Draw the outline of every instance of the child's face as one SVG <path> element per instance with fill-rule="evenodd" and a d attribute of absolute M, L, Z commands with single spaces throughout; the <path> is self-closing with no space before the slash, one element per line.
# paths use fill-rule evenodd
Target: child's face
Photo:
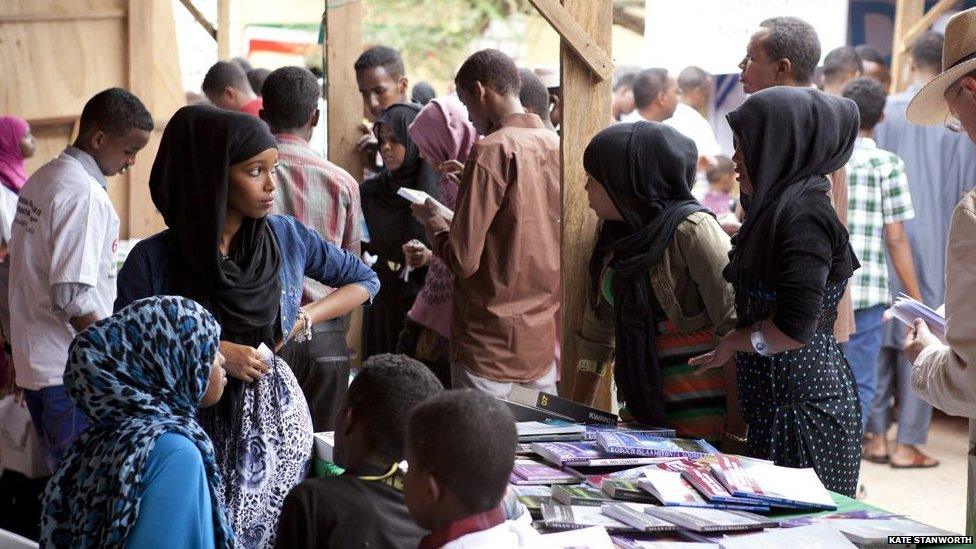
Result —
<path fill-rule="evenodd" d="M 406 77 L 396 78 L 387 71 L 385 67 L 380 66 L 356 72 L 357 81 L 367 115 L 372 120 L 377 120 L 388 107 L 398 103 L 405 102 L 405 95 L 408 83 Z"/>
<path fill-rule="evenodd" d="M 390 171 L 394 171 L 400 168 L 404 161 L 406 154 L 406 147 L 397 140 L 391 127 L 381 123 L 378 128 L 379 151 L 383 159 L 383 163 Z"/>
<path fill-rule="evenodd" d="M 32 157 L 36 151 L 36 141 L 29 129 L 20 142 L 20 148 L 22 156 L 25 159 Z"/>
<path fill-rule="evenodd" d="M 603 220 L 612 220 L 620 221 L 624 220 L 604 187 L 591 176 L 587 175 L 586 189 L 590 207 L 599 218 Z"/>
<path fill-rule="evenodd" d="M 229 176 L 228 201 L 228 211 L 233 211 L 247 217 L 258 219 L 269 214 L 275 199 L 276 182 L 275 178 L 278 162 L 278 152 L 276 148 L 270 148 L 245 161 L 231 166 Z"/>
<path fill-rule="evenodd" d="M 457 92 L 459 100 L 464 104 L 468 111 L 470 120 L 480 135 L 486 135 L 491 131 L 492 123 L 488 111 L 485 99 L 485 89 L 481 84 L 476 82 L 475 84 L 476 90 L 469 90 L 462 86 L 457 86 Z"/>
<path fill-rule="evenodd" d="M 150 132 L 133 127 L 129 132 L 121 136 L 114 136 L 102 131 L 97 132 L 91 137 L 92 154 L 104 175 L 111 176 L 123 173 L 127 169 L 135 163 L 138 152 L 144 148 L 150 139 Z"/>
<path fill-rule="evenodd" d="M 404 476 L 403 494 L 405 502 L 412 517 L 418 525 L 430 531 L 433 521 L 432 517 L 434 502 L 429 489 L 432 478 L 426 471 L 422 470 L 421 464 L 413 458 L 408 444 L 404 455 L 409 466 Z"/>

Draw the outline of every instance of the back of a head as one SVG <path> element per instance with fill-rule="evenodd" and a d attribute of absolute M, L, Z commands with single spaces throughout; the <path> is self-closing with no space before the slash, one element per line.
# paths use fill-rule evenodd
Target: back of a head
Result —
<path fill-rule="evenodd" d="M 863 73 L 864 69 L 861 57 L 857 52 L 855 48 L 848 46 L 843 46 L 833 50 L 827 54 L 824 61 L 823 76 L 828 82 L 845 78 L 847 74 Z"/>
<path fill-rule="evenodd" d="M 711 184 L 717 183 L 729 175 L 735 173 L 734 169 L 734 165 L 732 161 L 729 157 L 722 155 L 716 155 L 714 158 L 715 164 L 709 166 L 706 171 L 706 175 L 707 181 Z"/>
<path fill-rule="evenodd" d="M 309 70 L 301 67 L 291 66 L 277 69 L 270 74 L 264 82 L 263 93 L 263 117 L 274 130 L 286 130 L 300 128 L 306 125 L 318 106 L 318 101 L 321 95 L 321 89 L 317 80 Z"/>
<path fill-rule="evenodd" d="M 768 30 L 765 42 L 766 53 L 771 60 L 786 59 L 790 60 L 793 70 L 793 78 L 799 84 L 807 84 L 811 83 L 814 72 L 820 60 L 821 48 L 818 36 L 813 26 L 800 18 L 789 16 L 769 18 L 762 22 L 760 26 Z"/>
<path fill-rule="evenodd" d="M 476 390 L 447 391 L 418 406 L 410 418 L 407 431 L 407 443 L 412 461 L 409 465 L 430 473 L 441 484 L 449 489 L 469 514 L 487 511 L 497 507 L 504 496 L 514 461 L 517 436 L 514 419 L 508 408 L 495 398 Z"/>
<path fill-rule="evenodd" d="M 942 56 L 944 41 L 944 34 L 934 31 L 928 31 L 919 36 L 913 44 L 911 51 L 912 58 L 916 67 L 926 73 L 935 74 L 942 71 Z"/>
<path fill-rule="evenodd" d="M 613 86 L 613 91 L 615 92 L 622 89 L 633 89 L 633 84 L 637 74 L 636 72 L 625 72 L 619 76 Z"/>
<path fill-rule="evenodd" d="M 79 137 L 91 135 L 98 131 L 102 131 L 114 137 L 120 137 L 125 135 L 134 128 L 149 132 L 154 129 L 154 121 L 152 116 L 141 101 L 133 94 L 121 88 L 109 88 L 98 93 L 88 100 L 83 109 L 80 120 Z"/>
<path fill-rule="evenodd" d="M 651 68 L 640 71 L 636 76 L 633 85 L 633 91 L 635 104 L 638 109 L 644 109 L 654 101 L 660 93 L 667 91 L 668 77 L 668 73 L 666 69 L 660 68 Z"/>
<path fill-rule="evenodd" d="M 253 91 L 249 82 L 245 71 L 238 65 L 234 63 L 223 61 L 219 61 L 210 68 L 206 74 L 201 87 L 205 94 L 209 96 L 216 95 L 222 93 L 228 86 L 242 91 Z"/>
<path fill-rule="evenodd" d="M 245 73 L 250 72 L 253 68 L 252 64 L 245 58 L 237 56 L 231 59 L 229 62 L 241 68 Z"/>
<path fill-rule="evenodd" d="M 357 73 L 374 68 L 383 67 L 390 76 L 395 79 L 405 76 L 405 67 L 400 53 L 395 49 L 387 46 L 377 45 L 366 49 L 357 59 L 354 64 L 354 69 Z"/>
<path fill-rule="evenodd" d="M 535 114 L 544 120 L 548 120 L 548 113 L 550 101 L 549 92 L 539 76 L 529 69 L 522 68 L 517 71 L 521 81 L 519 97 L 524 108 Z"/>
<path fill-rule="evenodd" d="M 863 62 L 871 62 L 887 66 L 887 62 L 880 52 L 872 46 L 867 44 L 861 44 L 854 48 L 857 53 Z"/>
<path fill-rule="evenodd" d="M 253 91 L 258 95 L 262 95 L 262 91 L 264 83 L 271 71 L 263 68 L 258 68 L 247 72 L 246 74 L 250 85 Z"/>
<path fill-rule="evenodd" d="M 845 86 L 842 96 L 852 100 L 857 106 L 860 118 L 860 130 L 872 130 L 880 121 L 883 115 L 886 99 L 886 93 L 882 86 L 874 78 L 862 77 L 853 80 Z"/>
<path fill-rule="evenodd" d="M 689 66 L 682 70 L 678 77 L 678 86 L 681 91 L 685 92 L 701 88 L 706 88 L 709 83 L 710 76 L 708 72 L 696 66 Z"/>
<path fill-rule="evenodd" d="M 434 89 L 432 85 L 427 82 L 421 81 L 414 85 L 411 91 L 411 101 L 424 105 L 428 104 L 432 100 L 437 96 L 436 90 Z"/>
<path fill-rule="evenodd" d="M 500 95 L 518 95 L 521 85 L 518 69 L 513 60 L 507 55 L 497 49 L 484 49 L 473 54 L 462 64 L 455 77 L 457 87 L 469 91 L 474 91 L 476 82 L 480 82 L 484 86 L 490 88 Z"/>
<path fill-rule="evenodd" d="M 392 463 L 403 459 L 407 423 L 414 409 L 427 399 L 442 391 L 443 387 L 434 374 L 423 364 L 404 355 L 382 354 L 370 357 L 350 384 L 347 395 L 347 406 L 356 422 L 362 424 L 363 432 L 371 449 Z"/>

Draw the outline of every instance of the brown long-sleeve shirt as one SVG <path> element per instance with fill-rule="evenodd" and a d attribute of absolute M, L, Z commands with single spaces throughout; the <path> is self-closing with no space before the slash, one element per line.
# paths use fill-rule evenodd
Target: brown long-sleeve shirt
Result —
<path fill-rule="evenodd" d="M 468 159 L 462 176 L 454 218 L 449 231 L 441 229 L 430 235 L 433 250 L 456 275 L 451 336 L 451 360 L 462 364 L 473 374 L 496 381 L 523 382 L 538 379 L 547 372 L 554 358 L 555 319 L 559 301 L 560 215 L 560 153 L 558 135 L 545 128 L 537 115 L 513 114 L 504 118 L 491 133 L 476 143 Z"/>

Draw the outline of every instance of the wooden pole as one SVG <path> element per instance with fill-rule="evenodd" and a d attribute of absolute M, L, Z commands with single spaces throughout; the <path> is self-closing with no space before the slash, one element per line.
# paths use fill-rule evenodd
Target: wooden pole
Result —
<path fill-rule="evenodd" d="M 218 39 L 217 29 L 213 25 L 194 4 L 192 0 L 180 0 L 181 3 L 194 18 L 210 35 L 214 40 Z"/>
<path fill-rule="evenodd" d="M 153 1 L 137 0 L 128 0 L 127 40 L 128 48 L 128 89 L 134 94 L 152 111 L 155 102 L 152 83 L 154 30 L 153 25 Z M 127 172 L 125 184 L 127 188 L 124 198 L 128 205 L 127 212 L 120 211 L 120 238 L 128 238 L 132 230 L 133 219 L 145 208 L 143 203 L 148 193 L 139 191 L 139 187 L 147 184 L 151 163 L 141 157 Z"/>
<path fill-rule="evenodd" d="M 892 80 L 890 93 L 897 93 L 903 91 L 908 85 L 908 57 L 906 53 L 905 39 L 909 30 L 924 16 L 924 0 L 897 0 L 896 6 L 893 39 L 891 74 Z"/>
<path fill-rule="evenodd" d="M 230 58 L 230 38 L 231 0 L 217 0 L 217 7 L 218 11 L 217 20 L 217 34 L 218 56 L 218 60 L 226 60 Z"/>
<path fill-rule="evenodd" d="M 940 16 L 957 5 L 959 0 L 939 0 L 939 2 L 933 6 L 913 25 L 908 29 L 902 39 L 902 53 L 904 54 L 908 52 L 916 38 L 929 29 Z"/>
<path fill-rule="evenodd" d="M 565 395 L 571 390 L 576 371 L 577 355 L 573 337 L 581 327 L 588 285 L 588 262 L 594 244 L 596 219 L 589 208 L 584 186 L 586 178 L 582 163 L 583 152 L 593 135 L 611 123 L 611 79 L 601 80 L 563 39 L 561 47 L 561 85 L 562 103 L 561 143 L 562 183 L 561 284 L 562 348 L 561 367 L 562 371 L 561 392 Z M 607 55 L 611 55 L 611 37 L 613 13 L 611 0 L 562 0 L 562 4 L 578 24 Z M 596 406 L 610 410 L 609 384 L 604 384 L 597 393 Z"/>

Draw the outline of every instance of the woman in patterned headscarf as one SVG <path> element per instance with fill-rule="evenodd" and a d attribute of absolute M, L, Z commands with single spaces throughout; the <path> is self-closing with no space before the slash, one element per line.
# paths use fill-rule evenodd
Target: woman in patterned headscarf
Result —
<path fill-rule="evenodd" d="M 220 398 L 226 381 L 218 348 L 220 329 L 214 317 L 197 303 L 184 298 L 167 296 L 142 299 L 79 334 L 71 346 L 64 381 L 69 395 L 92 424 L 75 442 L 46 488 L 41 526 L 41 545 L 64 547 L 232 547 L 233 535 L 217 496 L 219 480 L 212 443 L 195 418 L 199 407 L 215 404 Z"/>

